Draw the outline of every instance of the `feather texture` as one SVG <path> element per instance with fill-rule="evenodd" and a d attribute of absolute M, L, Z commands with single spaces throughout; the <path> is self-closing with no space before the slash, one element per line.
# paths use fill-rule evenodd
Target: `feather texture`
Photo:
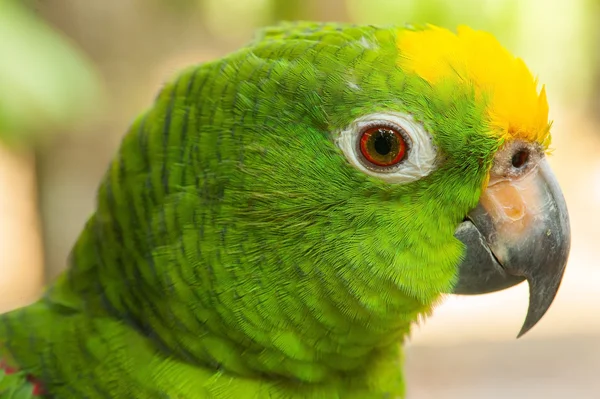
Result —
<path fill-rule="evenodd" d="M 397 66 L 399 28 L 300 23 L 265 30 L 254 43 L 220 60 L 189 68 L 164 87 L 152 108 L 134 122 L 99 187 L 96 207 L 73 249 L 67 270 L 35 305 L 0 316 L 0 351 L 13 357 L 21 369 L 40 378 L 52 398 L 363 398 L 403 397 L 402 345 L 413 323 L 429 314 L 442 293 L 451 290 L 464 247 L 453 235 L 457 225 L 477 201 L 501 138 L 488 134 L 491 122 L 485 105 L 466 84 L 450 80 L 434 86 L 414 72 Z M 421 179 L 404 184 L 390 184 L 351 167 L 332 137 L 362 115 L 391 111 L 409 114 L 428 131 L 438 150 L 437 169 Z"/>

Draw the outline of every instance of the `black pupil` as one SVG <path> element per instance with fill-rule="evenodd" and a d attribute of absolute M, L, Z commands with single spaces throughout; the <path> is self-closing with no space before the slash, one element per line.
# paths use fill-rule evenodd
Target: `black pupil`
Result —
<path fill-rule="evenodd" d="M 513 167 L 517 168 L 521 168 L 526 165 L 527 162 L 529 157 L 529 152 L 525 150 L 520 150 L 514 154 L 512 158 L 512 163 Z"/>
<path fill-rule="evenodd" d="M 385 155 L 389 154 L 392 149 L 395 137 L 394 133 L 392 131 L 385 129 L 380 129 L 376 132 L 374 143 L 374 147 L 378 154 Z"/>

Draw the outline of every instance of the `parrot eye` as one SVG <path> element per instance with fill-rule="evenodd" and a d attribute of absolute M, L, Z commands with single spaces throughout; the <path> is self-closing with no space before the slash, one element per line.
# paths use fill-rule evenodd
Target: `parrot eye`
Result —
<path fill-rule="evenodd" d="M 365 159 L 375 165 L 385 167 L 395 165 L 402 161 L 406 152 L 406 143 L 402 134 L 398 131 L 386 126 L 374 126 L 363 131 L 360 140 L 360 150 Z"/>
<path fill-rule="evenodd" d="M 403 183 L 417 180 L 429 174 L 435 169 L 437 153 L 430 134 L 410 115 L 398 113 L 377 113 L 364 116 L 355 120 L 346 128 L 337 134 L 336 143 L 342 151 L 351 165 L 366 174 L 383 179 L 389 183 Z"/>

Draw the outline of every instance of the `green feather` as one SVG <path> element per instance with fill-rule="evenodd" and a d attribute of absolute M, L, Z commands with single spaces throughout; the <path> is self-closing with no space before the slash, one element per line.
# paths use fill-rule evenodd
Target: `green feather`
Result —
<path fill-rule="evenodd" d="M 499 142 L 485 133 L 484 104 L 476 102 L 472 91 L 455 83 L 434 87 L 398 68 L 397 28 L 304 24 L 285 25 L 263 32 L 254 43 L 218 61 L 189 68 L 164 87 L 152 108 L 133 123 L 98 190 L 98 205 L 72 251 L 68 269 L 36 304 L 0 317 L 0 340 L 22 369 L 39 377 L 54 398 L 386 398 L 404 395 L 400 348 L 414 322 L 429 313 L 441 294 L 452 288 L 463 247 L 452 235 L 465 214 L 477 203 L 488 167 Z M 407 184 L 388 184 L 350 167 L 332 136 L 359 116 L 379 111 L 409 112 L 431 132 L 441 157 L 439 167 L 427 177 Z"/>

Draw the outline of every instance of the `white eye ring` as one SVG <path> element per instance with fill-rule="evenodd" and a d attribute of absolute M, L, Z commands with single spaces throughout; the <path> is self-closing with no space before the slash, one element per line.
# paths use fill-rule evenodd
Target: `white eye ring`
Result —
<path fill-rule="evenodd" d="M 345 129 L 339 132 L 335 141 L 338 146 L 344 153 L 350 164 L 359 170 L 367 174 L 381 179 L 389 183 L 404 183 L 417 180 L 430 174 L 436 167 L 437 150 L 430 135 L 421 124 L 414 120 L 411 115 L 399 113 L 376 113 L 361 117 L 355 120 Z M 367 129 L 378 125 L 382 125 L 394 128 L 405 136 L 407 149 L 404 158 L 398 164 L 386 167 L 378 166 L 366 160 L 360 149 L 361 134 Z"/>

